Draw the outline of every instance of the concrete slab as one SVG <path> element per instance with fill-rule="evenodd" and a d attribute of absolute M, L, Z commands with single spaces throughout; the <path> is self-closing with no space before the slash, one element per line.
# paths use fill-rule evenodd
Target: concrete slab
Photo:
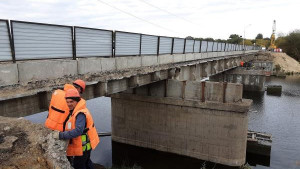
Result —
<path fill-rule="evenodd" d="M 17 84 L 18 82 L 18 71 L 17 64 L 13 63 L 7 63 L 5 64 L 0 64 L 0 86 L 4 86 Z"/>
<path fill-rule="evenodd" d="M 202 59 L 203 59 L 208 57 L 208 53 L 202 53 Z"/>
<path fill-rule="evenodd" d="M 77 75 L 77 61 L 75 60 L 49 60 L 35 61 L 29 60 L 31 61 L 20 62 L 16 64 L 18 64 L 19 74 L 19 79 L 20 83 L 26 83 L 31 81 L 35 81 L 53 79 L 61 78 L 65 76 L 73 75 Z"/>
<path fill-rule="evenodd" d="M 194 54 L 195 60 L 203 59 L 202 58 L 202 53 L 196 53 Z"/>
<path fill-rule="evenodd" d="M 117 57 L 115 58 L 116 66 L 117 70 L 120 70 L 128 68 L 128 61 L 129 57 Z"/>
<path fill-rule="evenodd" d="M 185 54 L 185 58 L 187 58 L 184 60 L 188 61 L 195 60 L 194 54 L 192 53 L 188 53 L 190 54 Z"/>
<path fill-rule="evenodd" d="M 218 56 L 218 52 L 213 52 L 212 55 L 212 57 L 217 57 Z"/>
<path fill-rule="evenodd" d="M 137 57 L 132 57 L 128 59 L 127 64 L 127 68 L 135 68 L 142 67 L 142 58 L 139 56 L 135 56 Z"/>
<path fill-rule="evenodd" d="M 115 58 L 101 58 L 101 71 L 104 72 L 108 71 L 112 71 L 116 70 L 116 63 Z"/>
<path fill-rule="evenodd" d="M 154 56 L 141 56 L 141 65 L 144 66 L 151 66 L 159 64 L 158 63 L 158 57 L 153 55 Z"/>
<path fill-rule="evenodd" d="M 173 55 L 166 54 L 168 55 L 160 55 L 158 56 L 158 60 L 159 64 L 166 64 L 173 63 L 174 57 L 173 59 Z"/>
<path fill-rule="evenodd" d="M 218 56 L 225 56 L 226 53 L 224 52 L 218 52 Z"/>
<path fill-rule="evenodd" d="M 174 63 L 183 62 L 186 60 L 185 57 L 185 55 L 183 54 L 175 54 L 173 55 L 174 59 Z"/>
<path fill-rule="evenodd" d="M 78 62 L 78 74 L 79 74 L 83 75 L 81 74 L 94 73 L 101 72 L 101 58 L 79 58 L 77 62 Z"/>
<path fill-rule="evenodd" d="M 208 52 L 207 54 L 207 58 L 212 58 L 213 56 L 213 52 Z"/>

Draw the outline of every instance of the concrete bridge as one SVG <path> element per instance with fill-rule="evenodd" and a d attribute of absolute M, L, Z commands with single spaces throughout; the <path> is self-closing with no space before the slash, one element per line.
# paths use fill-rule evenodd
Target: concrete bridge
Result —
<path fill-rule="evenodd" d="M 47 110 L 52 91 L 77 78 L 81 78 L 87 82 L 87 88 L 82 98 L 89 99 L 102 96 L 112 97 L 112 140 L 119 142 L 170 152 L 232 166 L 239 166 L 245 163 L 247 127 L 247 114 L 251 101 L 242 99 L 243 88 L 241 84 L 210 82 L 201 82 L 205 78 L 231 70 L 239 66 L 240 61 L 248 62 L 254 58 L 259 49 L 254 47 L 241 48 L 241 45 L 202 41 L 184 39 L 96 29 L 11 21 L 9 26 L 8 22 L 1 20 L 0 35 L 9 37 L 0 48 L 0 88 L 1 92 L 0 101 L 1 116 L 23 116 Z"/>

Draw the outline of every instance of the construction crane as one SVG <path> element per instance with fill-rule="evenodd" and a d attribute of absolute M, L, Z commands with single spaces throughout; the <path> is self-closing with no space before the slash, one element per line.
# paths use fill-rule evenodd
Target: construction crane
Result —
<path fill-rule="evenodd" d="M 270 43 L 269 50 L 274 49 L 276 49 L 275 42 L 275 38 L 276 24 L 276 20 L 273 21 L 272 33 Z"/>

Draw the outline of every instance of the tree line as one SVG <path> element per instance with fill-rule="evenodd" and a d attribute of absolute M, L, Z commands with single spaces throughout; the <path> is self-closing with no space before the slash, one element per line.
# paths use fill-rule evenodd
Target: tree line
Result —
<path fill-rule="evenodd" d="M 290 56 L 299 61 L 300 61 L 300 30 L 295 30 L 285 36 L 281 36 L 276 39 L 275 43 L 277 47 L 282 49 L 282 50 Z"/>
<path fill-rule="evenodd" d="M 280 34 L 278 38 L 276 39 L 275 44 L 278 48 L 280 48 L 286 53 L 290 56 L 299 61 L 300 61 L 300 30 L 295 30 L 293 31 L 287 35 Z M 243 44 L 243 38 L 237 34 L 231 34 L 228 39 L 214 39 L 210 37 L 204 38 L 195 38 L 191 36 L 186 37 L 186 39 L 204 40 L 207 41 L 214 41 L 227 43 L 238 44 Z M 263 37 L 263 35 L 264 34 L 258 33 L 255 39 L 245 39 L 245 45 L 255 45 L 259 46 L 264 47 L 268 49 L 270 45 L 270 38 L 268 37 Z"/>

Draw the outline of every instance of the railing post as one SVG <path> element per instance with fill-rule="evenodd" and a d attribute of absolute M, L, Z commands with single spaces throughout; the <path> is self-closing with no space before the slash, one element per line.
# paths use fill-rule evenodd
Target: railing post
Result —
<path fill-rule="evenodd" d="M 160 36 L 158 36 L 158 38 L 157 42 L 158 40 L 157 45 L 157 57 L 159 55 L 159 51 L 160 41 Z"/>
<path fill-rule="evenodd" d="M 184 45 L 183 54 L 185 54 L 186 43 L 186 39 L 184 39 Z"/>
<path fill-rule="evenodd" d="M 171 56 L 173 54 L 174 46 L 174 38 L 172 38 L 172 43 L 171 52 Z"/>
<path fill-rule="evenodd" d="M 140 34 L 140 43 L 139 56 L 141 56 L 142 44 L 142 34 Z"/>
<path fill-rule="evenodd" d="M 76 60 L 76 32 L 75 27 L 71 27 L 71 31 L 72 41 L 73 55 L 73 60 Z"/>
<path fill-rule="evenodd" d="M 9 29 L 8 22 L 7 20 L 7 24 L 9 36 L 11 49 L 12 55 L 12 59 L 13 63 L 16 63 L 15 50 L 14 41 L 13 26 L 12 21 L 10 21 L 10 25 L 11 29 Z"/>

